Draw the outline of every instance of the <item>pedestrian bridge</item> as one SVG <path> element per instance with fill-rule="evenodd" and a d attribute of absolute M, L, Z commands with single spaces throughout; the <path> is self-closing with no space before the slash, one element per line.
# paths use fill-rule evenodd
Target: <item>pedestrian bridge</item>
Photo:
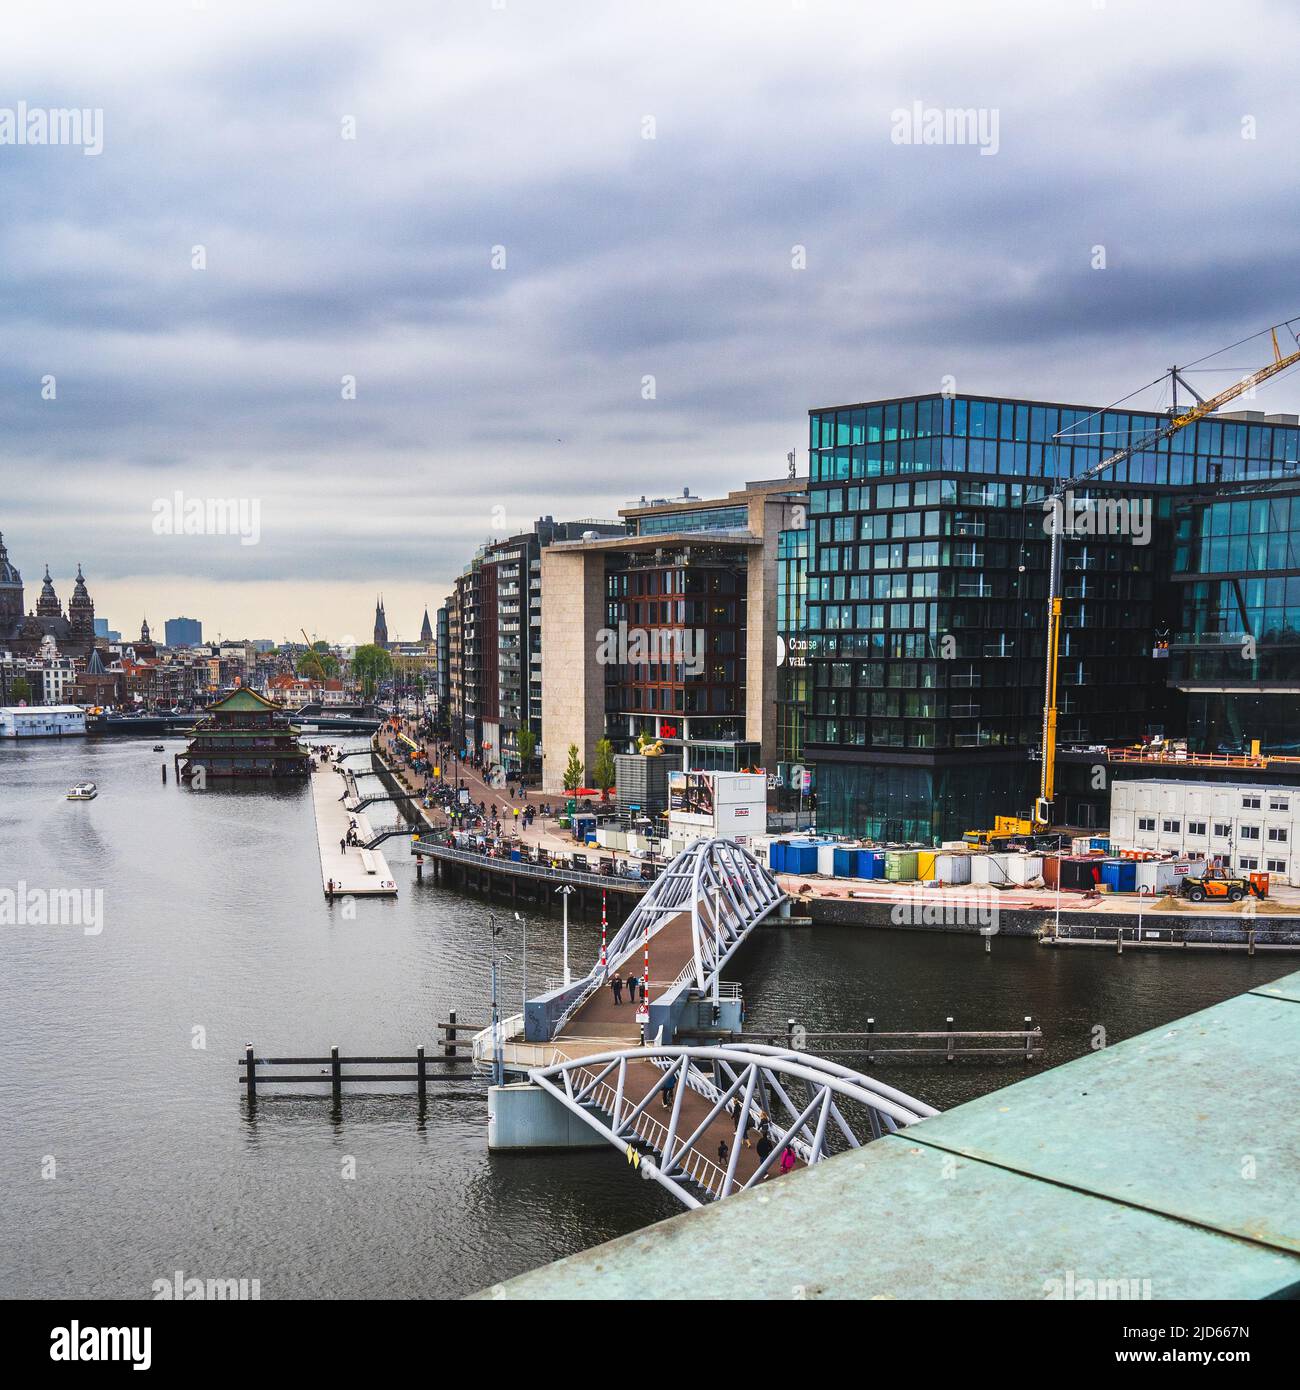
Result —
<path fill-rule="evenodd" d="M 530 1072 L 528 1077 L 629 1158 L 644 1177 L 658 1182 L 690 1209 L 755 1187 L 771 1173 L 810 1166 L 937 1113 L 933 1108 L 849 1068 L 795 1051 L 764 1045 L 679 1046 L 654 1045 L 559 1058 Z"/>
<path fill-rule="evenodd" d="M 635 1007 L 616 1004 L 607 986 L 611 976 L 628 966 L 641 977 L 647 952 L 650 965 L 650 986 L 645 1005 L 645 1036 L 672 1041 L 682 1023 L 696 1024 L 699 1001 L 720 993 L 720 973 L 755 927 L 775 911 L 788 912 L 788 898 L 768 869 L 732 839 L 699 839 L 671 861 L 629 915 L 586 976 L 527 1002 L 524 1033 L 528 1042 L 546 1042 L 573 1035 L 640 1039 Z"/>

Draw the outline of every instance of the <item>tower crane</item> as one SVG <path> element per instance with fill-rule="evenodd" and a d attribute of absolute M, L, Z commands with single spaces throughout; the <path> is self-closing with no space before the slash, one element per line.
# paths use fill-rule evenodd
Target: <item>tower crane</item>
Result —
<path fill-rule="evenodd" d="M 1173 417 L 1165 424 L 1068 479 L 1056 482 L 1043 501 L 1052 518 L 1050 542 L 1045 687 L 1042 726 L 1042 750 L 1039 794 L 1033 806 L 1032 823 L 1037 828 L 1051 823 L 1055 789 L 1055 763 L 1057 727 L 1058 665 L 1062 611 L 1061 580 L 1063 560 L 1061 499 L 1075 488 L 1093 481 L 1132 455 L 1149 449 L 1191 424 L 1212 414 L 1215 410 L 1300 361 L 1300 349 L 1284 356 L 1278 344 L 1277 327 L 1285 327 L 1295 335 L 1289 320 L 1265 330 L 1271 333 L 1274 361 L 1244 377 L 1208 399 L 1201 399 L 1184 380 L 1183 384 L 1196 398 L 1195 406 L 1179 413 L 1175 403 Z M 1176 399 L 1177 382 L 1182 380 L 1176 368 L 1171 369 Z"/>

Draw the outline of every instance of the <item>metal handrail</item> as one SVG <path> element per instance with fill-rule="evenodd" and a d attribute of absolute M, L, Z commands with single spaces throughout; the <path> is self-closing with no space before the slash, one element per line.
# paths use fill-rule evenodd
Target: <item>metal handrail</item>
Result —
<path fill-rule="evenodd" d="M 436 853 L 440 856 L 449 856 L 466 863 L 495 863 L 509 868 L 511 872 L 567 882 L 579 882 L 606 889 L 613 885 L 627 885 L 628 889 L 640 888 L 648 889 L 654 881 L 618 874 L 598 874 L 576 869 L 556 869 L 522 860 L 517 861 L 503 856 L 492 856 L 460 848 L 421 836 L 411 846 L 412 853 Z"/>
<path fill-rule="evenodd" d="M 673 1158 L 674 1166 L 711 1195 L 719 1195 L 725 1178 L 725 1171 L 692 1146 Z M 643 1110 L 632 1123 L 633 1131 L 652 1149 L 666 1158 L 668 1133 L 666 1127 Z M 593 1086 L 590 1096 L 601 1096 L 600 1107 L 614 1119 L 613 1101 L 618 1097 L 615 1089 L 602 1081 Z M 581 1067 L 577 1073 L 584 1078 L 586 1086 L 595 1082 L 595 1074 Z M 638 1103 L 628 1101 L 629 1108 Z"/>

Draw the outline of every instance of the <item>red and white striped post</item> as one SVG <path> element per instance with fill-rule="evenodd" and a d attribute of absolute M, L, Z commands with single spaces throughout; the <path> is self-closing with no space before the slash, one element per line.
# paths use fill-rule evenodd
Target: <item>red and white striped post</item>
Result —
<path fill-rule="evenodd" d="M 649 961 L 649 946 L 650 936 L 648 920 L 645 927 L 644 944 L 644 956 L 641 1001 L 636 1018 L 639 1023 L 649 1023 L 649 990 L 650 984 Z"/>
<path fill-rule="evenodd" d="M 607 953 L 606 948 L 607 940 L 606 891 L 602 890 L 601 952 L 600 963 L 602 971 L 607 972 Z"/>

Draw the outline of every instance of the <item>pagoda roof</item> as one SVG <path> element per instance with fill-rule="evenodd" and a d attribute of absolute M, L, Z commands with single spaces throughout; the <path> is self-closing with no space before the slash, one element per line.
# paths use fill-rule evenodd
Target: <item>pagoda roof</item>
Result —
<path fill-rule="evenodd" d="M 207 707 L 205 713 L 211 713 L 216 711 L 231 712 L 245 711 L 282 713 L 281 708 L 252 689 L 245 687 L 239 687 L 230 694 Z"/>

